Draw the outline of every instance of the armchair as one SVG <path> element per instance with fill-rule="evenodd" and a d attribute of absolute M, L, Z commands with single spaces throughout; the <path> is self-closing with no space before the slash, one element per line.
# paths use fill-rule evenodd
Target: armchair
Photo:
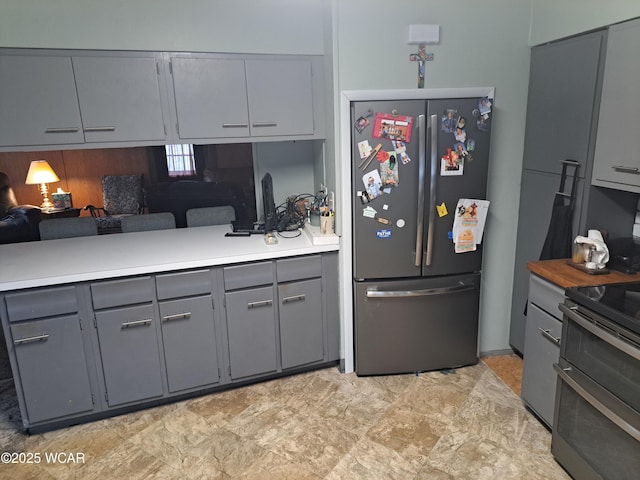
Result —
<path fill-rule="evenodd" d="M 141 214 L 143 210 L 144 195 L 143 192 L 142 175 L 108 176 L 102 176 L 102 186 L 103 206 L 99 207 L 88 205 L 84 207 L 84 210 L 88 210 L 96 222 L 99 233 L 108 233 L 121 232 L 121 221 L 124 216 Z"/>
<path fill-rule="evenodd" d="M 40 209 L 32 205 L 18 205 L 11 187 L 8 176 L 4 173 L 0 171 L 0 244 L 14 243 L 28 241 L 39 240 L 39 235 L 38 226 L 41 219 Z"/>

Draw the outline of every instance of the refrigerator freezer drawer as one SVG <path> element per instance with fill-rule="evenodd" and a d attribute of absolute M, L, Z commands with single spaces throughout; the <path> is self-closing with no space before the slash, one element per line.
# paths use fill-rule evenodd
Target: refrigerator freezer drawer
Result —
<path fill-rule="evenodd" d="M 477 363 L 478 321 L 480 274 L 468 274 L 428 279 L 354 282 L 355 307 L 355 370 L 358 375 L 370 375 L 408 373 L 452 368 Z"/>

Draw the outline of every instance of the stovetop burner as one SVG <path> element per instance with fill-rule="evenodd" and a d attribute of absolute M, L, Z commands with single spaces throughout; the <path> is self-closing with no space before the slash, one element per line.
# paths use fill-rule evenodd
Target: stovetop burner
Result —
<path fill-rule="evenodd" d="M 618 324 L 640 335 L 640 282 L 636 282 L 586 287 L 577 287 L 566 289 L 566 295 L 577 303 L 591 309 Z"/>

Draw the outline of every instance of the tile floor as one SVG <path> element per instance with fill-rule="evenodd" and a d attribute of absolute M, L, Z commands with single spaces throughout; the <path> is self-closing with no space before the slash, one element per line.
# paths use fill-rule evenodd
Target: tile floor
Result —
<path fill-rule="evenodd" d="M 520 399 L 483 360 L 477 365 L 456 370 L 451 373 L 433 372 L 423 374 L 360 378 L 353 374 L 340 374 L 335 367 L 227 391 L 70 428 L 28 436 L 19 431 L 20 417 L 11 380 L 0 382 L 0 451 L 40 454 L 41 463 L 24 465 L 0 464 L 0 479 L 84 479 L 256 479 L 443 480 L 570 479 L 549 454 L 550 434 L 523 406 Z M 44 457 L 60 452 L 81 453 L 76 462 L 54 463 Z M 500 361 L 516 369 L 522 368 L 518 357 Z"/>

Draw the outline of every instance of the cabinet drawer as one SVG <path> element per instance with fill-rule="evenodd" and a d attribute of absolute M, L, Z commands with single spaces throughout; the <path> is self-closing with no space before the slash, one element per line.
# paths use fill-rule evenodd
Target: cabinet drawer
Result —
<path fill-rule="evenodd" d="M 208 270 L 199 270 L 197 271 L 183 272 L 171 274 L 165 274 L 156 276 L 156 282 L 157 296 L 159 300 L 206 294 L 210 294 L 212 289 L 211 280 L 211 272 Z"/>
<path fill-rule="evenodd" d="M 26 292 L 7 295 L 5 297 L 7 306 L 9 321 L 13 322 L 17 321 L 56 316 L 65 314 L 74 313 L 78 311 L 77 299 L 75 287 L 69 286 L 70 287 L 53 288 Z"/>
<path fill-rule="evenodd" d="M 276 264 L 277 276 L 277 282 L 284 282 L 319 277 L 322 275 L 322 264 L 321 255 L 312 255 L 314 256 L 299 257 L 277 260 Z"/>
<path fill-rule="evenodd" d="M 272 262 L 259 262 L 250 264 L 226 267 L 223 269 L 225 288 L 226 291 L 255 286 L 273 284 L 273 269 Z"/>
<path fill-rule="evenodd" d="M 558 305 L 564 301 L 564 289 L 553 284 L 535 275 L 530 275 L 529 292 L 529 301 L 559 320 L 563 318 L 558 307 Z"/>
<path fill-rule="evenodd" d="M 553 418 L 556 384 L 556 374 L 553 368 L 553 364 L 558 362 L 560 354 L 560 341 L 562 326 L 562 322 L 546 313 L 535 305 L 529 303 L 525 336 L 522 388 L 522 398 L 549 427 L 553 424 Z"/>
<path fill-rule="evenodd" d="M 91 290 L 94 309 L 99 309 L 149 302 L 153 300 L 154 296 L 153 279 L 149 277 L 136 278 L 91 284 Z"/>

